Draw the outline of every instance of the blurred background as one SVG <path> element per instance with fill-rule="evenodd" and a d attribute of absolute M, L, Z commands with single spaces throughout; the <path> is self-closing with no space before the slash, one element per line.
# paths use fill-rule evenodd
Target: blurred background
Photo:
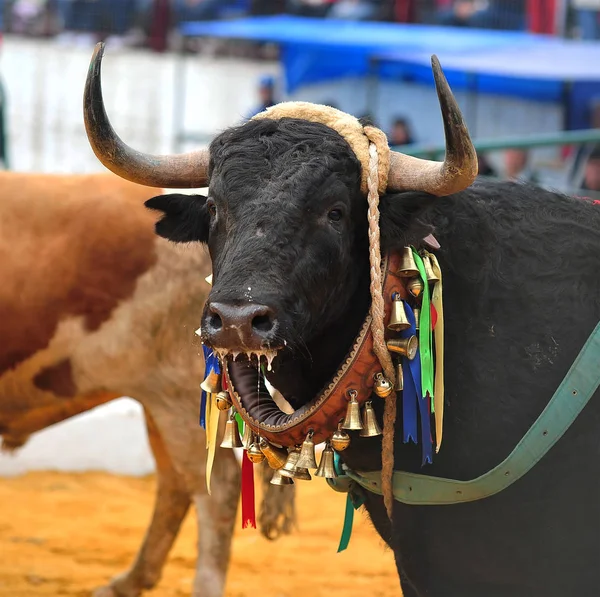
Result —
<path fill-rule="evenodd" d="M 0 155 L 11 168 L 24 171 L 87 172 L 101 169 L 87 146 L 81 121 L 81 89 L 91 51 L 96 41 L 105 40 L 108 48 L 104 68 L 107 104 L 116 127 L 130 143 L 151 152 L 176 151 L 206 144 L 217 132 L 278 100 L 301 99 L 333 105 L 381 126 L 394 145 L 411 145 L 408 152 L 432 157 L 444 141 L 428 62 L 432 53 L 438 54 L 480 151 L 482 175 L 524 179 L 571 191 L 598 192 L 598 155 L 592 130 L 600 123 L 600 0 L 29 0 L 0 0 L 1 23 L 4 36 L 0 65 L 3 110 Z"/>
<path fill-rule="evenodd" d="M 523 180 L 600 200 L 600 0 L 0 0 L 0 160 L 4 168 L 24 172 L 84 173 L 104 170 L 88 146 L 82 119 L 82 89 L 95 42 L 107 42 L 103 71 L 105 103 L 114 127 L 127 143 L 145 152 L 168 153 L 206 145 L 215 134 L 274 103 L 289 99 L 300 99 L 332 105 L 378 125 L 388 134 L 390 144 L 416 156 L 435 157 L 443 150 L 443 131 L 429 64 L 431 54 L 437 54 L 458 99 L 480 154 L 480 175 L 492 178 Z M 0 475 L 12 476 L 31 471 L 95 471 L 143 477 L 154 470 L 138 403 L 125 398 L 38 433 L 22 450 L 12 455 L 0 454 Z M 87 485 L 77 477 L 36 477 L 30 485 L 16 478 L 0 483 L 3 504 L 24 496 L 46 496 L 33 510 L 25 503 L 15 510 L 34 527 L 58 516 L 92 491 L 117 500 L 106 512 L 126 514 L 127 520 L 115 534 L 136 526 L 129 546 L 107 563 L 106 569 L 92 570 L 93 582 L 82 576 L 81 586 L 96 583 L 132 558 L 153 499 L 144 479 L 124 487 L 109 477 L 94 477 Z M 370 570 L 372 585 L 352 578 L 357 594 L 390 595 L 397 582 L 390 553 L 384 556 L 380 541 L 366 525 L 363 540 L 376 549 L 377 566 Z M 179 568 L 167 575 L 169 586 L 157 595 L 189 594 L 195 547 L 191 526 L 174 558 Z M 27 580 L 31 589 L 4 588 L 0 570 L 0 595 L 87 594 L 65 581 L 65 592 L 43 591 L 43 577 L 37 573 Z M 323 494 L 336 501 L 337 513 L 324 515 L 332 525 L 331 552 L 341 526 L 342 498 L 323 488 Z M 72 489 L 71 502 L 51 502 L 56 487 Z M 26 561 L 32 554 L 15 551 L 6 561 Z M 239 581 L 231 595 L 243 595 L 248 581 Z M 320 582 L 324 594 L 339 585 Z M 48 520 L 35 519 L 46 511 Z M 314 523 L 316 537 L 323 530 Z"/>

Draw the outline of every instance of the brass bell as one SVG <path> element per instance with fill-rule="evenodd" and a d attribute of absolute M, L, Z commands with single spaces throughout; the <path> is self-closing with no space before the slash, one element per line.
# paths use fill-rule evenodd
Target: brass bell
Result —
<path fill-rule="evenodd" d="M 362 430 L 362 425 L 360 417 L 360 406 L 356 398 L 357 393 L 354 389 L 350 393 L 350 400 L 347 409 L 346 416 L 342 425 L 342 429 L 353 430 Z"/>
<path fill-rule="evenodd" d="M 440 279 L 435 273 L 432 267 L 431 258 L 426 254 L 422 255 L 427 282 L 431 284 L 435 284 Z"/>
<path fill-rule="evenodd" d="M 390 381 L 381 373 L 377 373 L 375 376 L 374 391 L 376 395 L 382 398 L 385 398 L 390 395 L 393 391 L 393 387 Z"/>
<path fill-rule="evenodd" d="M 275 470 L 275 471 L 270 481 L 270 484 L 278 486 L 290 485 L 294 483 L 293 479 L 288 477 L 282 476 L 279 470 Z"/>
<path fill-rule="evenodd" d="M 419 275 L 419 271 L 415 262 L 413 255 L 412 249 L 409 247 L 405 247 L 401 258 L 400 265 L 399 269 L 397 273 L 400 277 L 413 277 Z"/>
<path fill-rule="evenodd" d="M 208 375 L 200 385 L 203 390 L 208 393 L 215 394 L 219 393 L 221 390 L 221 376 L 213 370 Z"/>
<path fill-rule="evenodd" d="M 217 393 L 215 399 L 215 403 L 218 410 L 223 411 L 229 410 L 233 404 L 227 391 L 221 391 Z"/>
<path fill-rule="evenodd" d="M 420 317 L 420 309 L 418 308 L 414 308 L 413 313 L 414 311 L 415 321 L 415 329 L 418 330 L 420 329 L 419 323 Z"/>
<path fill-rule="evenodd" d="M 402 391 L 403 389 L 403 381 L 404 383 L 403 372 L 402 364 L 403 363 L 399 362 L 396 365 L 396 377 L 395 388 L 393 388 L 397 391 Z"/>
<path fill-rule="evenodd" d="M 243 446 L 239 433 L 238 428 L 238 424 L 233 416 L 227 420 L 223 439 L 219 447 L 226 448 L 238 448 Z"/>
<path fill-rule="evenodd" d="M 295 473 L 298 460 L 300 455 L 300 451 L 296 449 L 292 449 L 289 453 L 285 463 L 283 467 L 279 469 L 280 474 L 287 477 L 294 478 Z"/>
<path fill-rule="evenodd" d="M 331 479 L 337 478 L 337 474 L 335 470 L 334 459 L 334 452 L 332 448 L 328 442 L 325 448 L 322 453 L 321 460 L 318 468 L 315 474 L 316 476 L 323 477 Z"/>
<path fill-rule="evenodd" d="M 248 424 L 244 422 L 244 431 L 242 439 L 242 443 L 245 450 L 249 450 L 250 446 L 254 443 L 254 434 L 252 430 Z"/>
<path fill-rule="evenodd" d="M 413 297 L 417 298 L 423 293 L 424 285 L 420 277 L 413 277 L 408 281 L 407 286 L 408 291 Z"/>
<path fill-rule="evenodd" d="M 377 420 L 371 401 L 368 401 L 365 405 L 364 413 L 363 418 L 363 428 L 360 433 L 360 437 L 374 437 L 382 434 L 382 432 Z"/>
<path fill-rule="evenodd" d="M 264 455 L 268 463 L 271 468 L 277 470 L 284 466 L 288 456 L 287 450 L 281 448 L 277 448 L 271 445 L 268 441 L 261 437 L 259 444 L 259 448 Z"/>
<path fill-rule="evenodd" d="M 257 464 L 262 462 L 266 458 L 262 452 L 259 447 L 256 443 L 252 443 L 248 449 L 247 452 L 248 459 L 252 462 Z"/>
<path fill-rule="evenodd" d="M 296 467 L 293 478 L 296 480 L 308 480 L 308 481 L 312 480 L 312 478 L 308 469 L 304 468 Z"/>
<path fill-rule="evenodd" d="M 313 435 L 313 431 L 310 431 L 302 445 L 300 455 L 297 464 L 298 468 L 312 469 L 316 469 L 318 466 L 316 461 L 315 452 L 315 447 L 314 443 L 312 439 Z"/>
<path fill-rule="evenodd" d="M 351 440 L 349 435 L 342 429 L 340 424 L 335 432 L 332 437 L 331 442 L 332 447 L 338 452 L 345 450 L 349 445 Z"/>
<path fill-rule="evenodd" d="M 413 335 L 407 338 L 388 340 L 386 343 L 387 349 L 391 352 L 405 356 L 410 360 L 414 359 L 417 353 L 418 347 L 418 341 L 417 336 Z"/>
<path fill-rule="evenodd" d="M 392 303 L 392 307 L 390 319 L 387 328 L 393 331 L 399 332 L 409 328 L 410 327 L 410 323 L 407 317 L 403 301 L 397 294 Z"/>

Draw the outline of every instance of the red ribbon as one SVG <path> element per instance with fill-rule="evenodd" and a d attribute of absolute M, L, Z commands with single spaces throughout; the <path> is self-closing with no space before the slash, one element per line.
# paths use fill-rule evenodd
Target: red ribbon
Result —
<path fill-rule="evenodd" d="M 249 459 L 245 450 L 242 459 L 242 528 L 256 528 L 255 505 L 255 498 L 254 475 L 253 463 Z"/>
<path fill-rule="evenodd" d="M 438 315 L 437 311 L 434 306 L 432 302 L 431 305 L 430 309 L 431 315 L 431 328 L 432 332 L 434 330 L 437 323 Z"/>

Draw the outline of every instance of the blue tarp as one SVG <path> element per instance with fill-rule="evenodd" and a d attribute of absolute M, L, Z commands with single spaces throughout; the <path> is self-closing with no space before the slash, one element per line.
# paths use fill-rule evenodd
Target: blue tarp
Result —
<path fill-rule="evenodd" d="M 184 35 L 224 37 L 276 42 L 281 45 L 287 91 L 291 92 L 304 85 L 351 76 L 365 76 L 376 71 L 381 78 L 433 84 L 429 63 L 431 54 L 438 55 L 451 86 L 455 89 L 466 88 L 483 93 L 493 93 L 546 102 L 564 102 L 568 107 L 568 128 L 583 128 L 589 125 L 587 110 L 590 100 L 600 96 L 600 43 L 561 40 L 553 37 L 517 32 L 390 23 L 341 21 L 278 16 L 225 21 L 182 24 L 181 31 Z"/>

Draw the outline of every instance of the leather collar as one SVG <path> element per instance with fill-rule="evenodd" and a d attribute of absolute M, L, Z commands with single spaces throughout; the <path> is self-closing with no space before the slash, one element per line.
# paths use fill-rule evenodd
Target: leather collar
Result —
<path fill-rule="evenodd" d="M 300 445 L 311 430 L 314 434 L 313 440 L 316 444 L 329 439 L 337 429 L 338 425 L 344 418 L 351 395 L 354 394 L 360 405 L 372 399 L 375 375 L 381 372 L 381 366 L 373 351 L 373 339 L 370 326 L 371 320 L 370 314 L 366 319 L 346 358 L 330 382 L 315 399 L 291 415 L 277 413 L 276 422 L 267 424 L 252 417 L 244 406 L 244 401 L 236 389 L 241 389 L 244 395 L 244 383 L 230 368 L 230 362 L 224 362 L 223 372 L 228 392 L 237 411 L 245 422 L 255 433 L 277 445 L 287 447 Z M 405 286 L 406 279 L 397 275 L 400 266 L 401 254 L 394 252 L 385 257 L 383 265 L 383 293 L 385 304 L 385 322 L 389 321 L 392 307 L 393 297 L 397 292 L 403 300 L 408 295 Z"/>

